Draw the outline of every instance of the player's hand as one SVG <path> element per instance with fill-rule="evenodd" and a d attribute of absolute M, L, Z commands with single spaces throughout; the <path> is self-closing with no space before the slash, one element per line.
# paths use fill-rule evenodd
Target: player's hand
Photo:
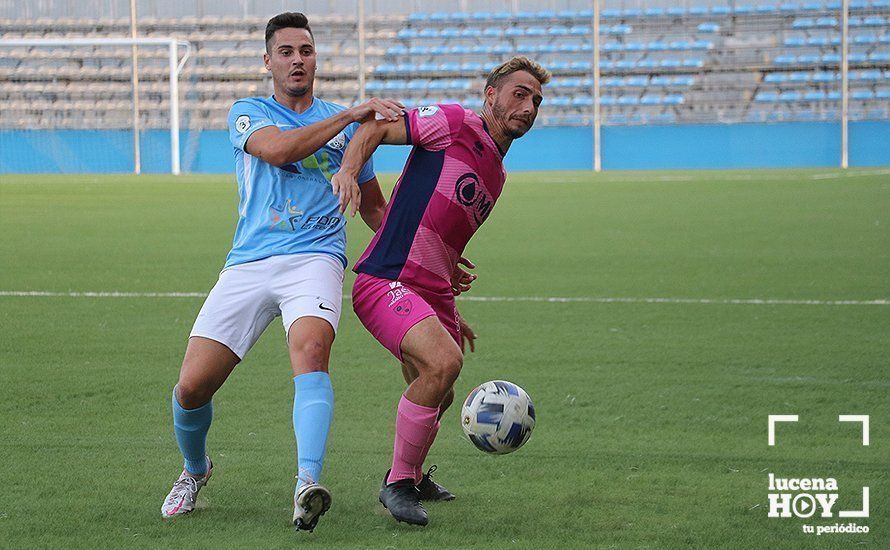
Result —
<path fill-rule="evenodd" d="M 478 276 L 475 274 L 471 274 L 459 266 L 462 265 L 470 269 L 475 269 L 476 267 L 474 263 L 461 256 L 452 274 L 451 280 L 452 292 L 456 296 L 471 289 L 472 282 L 476 280 Z"/>
<path fill-rule="evenodd" d="M 462 353 L 465 353 L 466 344 L 469 343 L 470 351 L 474 353 L 475 349 L 474 342 L 476 338 L 476 335 L 470 326 L 465 321 L 462 316 L 458 315 L 459 326 L 461 335 L 461 349 Z"/>
<path fill-rule="evenodd" d="M 405 106 L 397 100 L 389 99 L 371 98 L 371 99 L 350 109 L 354 120 L 362 123 L 377 119 L 392 121 L 398 120 L 405 110 Z"/>
<path fill-rule="evenodd" d="M 344 213 L 351 202 L 350 216 L 354 217 L 360 206 L 361 202 L 361 192 L 355 177 L 339 171 L 332 177 L 331 182 L 333 194 L 337 195 L 339 199 L 339 209 L 340 213 Z"/>

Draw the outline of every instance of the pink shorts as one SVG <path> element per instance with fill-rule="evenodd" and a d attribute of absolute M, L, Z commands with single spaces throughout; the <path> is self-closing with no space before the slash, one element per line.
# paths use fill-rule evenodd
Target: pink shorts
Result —
<path fill-rule="evenodd" d="M 353 307 L 359 319 L 369 332 L 398 359 L 402 360 L 400 345 L 405 335 L 412 327 L 425 318 L 435 315 L 458 344 L 460 344 L 460 333 L 454 296 L 450 293 L 446 294 L 439 294 L 401 282 L 380 278 L 360 272 L 356 278 L 352 293 Z"/>

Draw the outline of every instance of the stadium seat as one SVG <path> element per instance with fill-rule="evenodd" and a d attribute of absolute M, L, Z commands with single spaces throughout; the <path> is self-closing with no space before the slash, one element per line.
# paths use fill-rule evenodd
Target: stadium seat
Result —
<path fill-rule="evenodd" d="M 885 17 L 877 16 L 868 16 L 863 21 L 863 26 L 884 26 L 886 23 Z"/>
<path fill-rule="evenodd" d="M 691 50 L 693 46 L 692 42 L 685 40 L 680 40 L 678 41 L 671 41 L 669 44 L 669 48 L 672 50 Z"/>
<path fill-rule="evenodd" d="M 788 13 L 792 13 L 802 9 L 802 7 L 795 3 L 789 3 L 785 2 L 779 6 L 779 11 Z"/>
<path fill-rule="evenodd" d="M 823 91 L 809 91 L 804 94 L 803 99 L 807 101 L 824 101 L 826 98 L 826 93 Z"/>
<path fill-rule="evenodd" d="M 519 44 L 516 49 L 517 53 L 522 54 L 528 54 L 537 52 L 538 46 L 534 44 Z"/>
<path fill-rule="evenodd" d="M 407 87 L 406 82 L 402 80 L 389 80 L 384 83 L 383 89 L 387 91 L 398 91 L 405 90 Z"/>
<path fill-rule="evenodd" d="M 664 51 L 669 49 L 669 45 L 662 41 L 653 41 L 646 44 L 646 49 L 650 51 Z"/>
<path fill-rule="evenodd" d="M 407 87 L 408 90 L 416 91 L 421 90 L 426 90 L 429 85 L 430 85 L 430 81 L 426 79 L 413 79 L 408 82 Z"/>
<path fill-rule="evenodd" d="M 700 23 L 696 29 L 700 32 L 712 33 L 716 32 L 720 32 L 720 26 L 716 23 Z"/>
<path fill-rule="evenodd" d="M 850 80 L 861 81 L 867 81 L 876 82 L 881 80 L 882 76 L 880 70 L 865 70 L 863 71 L 856 71 L 849 73 L 848 77 Z"/>
<path fill-rule="evenodd" d="M 800 101 L 802 98 L 802 93 L 795 91 L 787 91 L 779 94 L 778 100 L 784 102 L 791 102 Z"/>
<path fill-rule="evenodd" d="M 414 38 L 418 36 L 418 31 L 412 28 L 403 28 L 398 31 L 397 36 L 399 38 L 405 39 L 406 38 Z"/>
<path fill-rule="evenodd" d="M 636 68 L 636 64 L 635 61 L 631 60 L 622 59 L 614 63 L 614 68 L 621 70 L 630 70 Z"/>
<path fill-rule="evenodd" d="M 658 7 L 649 7 L 644 10 L 644 15 L 648 17 L 657 17 L 665 15 L 665 11 L 664 8 Z"/>
<path fill-rule="evenodd" d="M 761 14 L 769 14 L 774 13 L 778 11 L 778 7 L 774 5 L 770 4 L 758 4 L 755 9 L 756 13 Z"/>
<path fill-rule="evenodd" d="M 526 36 L 534 36 L 541 37 L 547 35 L 547 29 L 540 27 L 529 27 L 526 31 Z"/>
<path fill-rule="evenodd" d="M 476 38 L 481 36 L 482 32 L 480 29 L 472 27 L 468 27 L 461 30 L 459 34 L 461 38 Z"/>
<path fill-rule="evenodd" d="M 606 95 L 601 96 L 599 101 L 600 105 L 612 106 L 617 104 L 617 100 L 616 96 Z"/>
<path fill-rule="evenodd" d="M 483 64 L 476 62 L 465 62 L 460 65 L 460 70 L 464 72 L 481 72 L 483 69 Z"/>
<path fill-rule="evenodd" d="M 455 38 L 459 37 L 460 33 L 459 29 L 453 28 L 445 28 L 440 31 L 439 36 L 443 38 Z"/>
<path fill-rule="evenodd" d="M 666 13 L 671 16 L 677 17 L 681 17 L 686 16 L 687 12 L 685 7 L 677 6 L 667 7 Z"/>
<path fill-rule="evenodd" d="M 620 77 L 616 77 L 605 77 L 601 79 L 600 84 L 603 87 L 619 87 L 623 85 L 624 79 Z"/>
<path fill-rule="evenodd" d="M 618 105 L 629 106 L 633 106 L 638 105 L 640 101 L 638 97 L 634 95 L 623 95 L 618 97 Z"/>
<path fill-rule="evenodd" d="M 474 21 L 486 21 L 492 18 L 492 14 L 489 12 L 484 12 L 478 11 L 480 12 L 473 12 L 471 15 L 471 19 Z"/>
<path fill-rule="evenodd" d="M 802 29 L 813 28 L 816 26 L 814 20 L 809 18 L 799 18 L 794 20 L 792 24 L 792 28 L 797 29 Z"/>
<path fill-rule="evenodd" d="M 466 12 L 455 12 L 450 15 L 450 20 L 460 22 L 470 19 L 471 14 Z"/>
<path fill-rule="evenodd" d="M 591 67 L 591 62 L 587 61 L 573 61 L 569 63 L 569 69 L 576 71 L 589 71 Z"/>
<path fill-rule="evenodd" d="M 729 6 L 724 4 L 719 4 L 711 7 L 710 12 L 713 15 L 719 15 L 723 16 L 728 15 L 732 12 Z"/>
<path fill-rule="evenodd" d="M 568 71 L 570 68 L 570 64 L 567 62 L 558 60 L 548 64 L 549 69 L 552 71 Z"/>
<path fill-rule="evenodd" d="M 822 11 L 823 7 L 821 3 L 817 2 L 807 2 L 800 6 L 802 11 Z"/>
<path fill-rule="evenodd" d="M 878 99 L 890 99 L 890 89 L 880 89 L 876 91 L 875 97 Z"/>
<path fill-rule="evenodd" d="M 812 77 L 812 73 L 806 72 L 795 72 L 788 75 L 788 82 L 803 83 L 811 81 Z"/>
<path fill-rule="evenodd" d="M 513 17 L 512 13 L 507 11 L 501 11 L 499 12 L 495 12 L 491 17 L 492 19 L 502 21 L 510 21 Z"/>
<path fill-rule="evenodd" d="M 697 50 L 709 50 L 714 48 L 714 44 L 712 41 L 704 40 L 695 40 L 692 44 L 692 49 Z"/>
<path fill-rule="evenodd" d="M 801 55 L 796 58 L 796 63 L 806 65 L 814 65 L 820 63 L 820 57 L 816 55 Z M 821 60 L 826 63 L 830 63 L 830 61 L 825 60 L 825 57 L 834 54 L 826 54 Z"/>
<path fill-rule="evenodd" d="M 510 27 L 504 32 L 504 36 L 511 37 L 521 37 L 525 35 L 525 29 L 521 27 Z"/>
<path fill-rule="evenodd" d="M 678 68 L 682 66 L 682 61 L 675 59 L 662 59 L 659 63 L 660 68 Z"/>
<path fill-rule="evenodd" d="M 422 38 L 434 38 L 439 37 L 439 30 L 435 28 L 424 28 L 417 32 L 416 36 Z"/>
<path fill-rule="evenodd" d="M 687 13 L 691 16 L 701 16 L 709 14 L 709 6 L 697 5 L 689 8 Z"/>
<path fill-rule="evenodd" d="M 838 79 L 837 74 L 832 72 L 826 72 L 822 71 L 813 73 L 812 78 L 812 82 L 833 82 Z"/>
<path fill-rule="evenodd" d="M 384 81 L 371 80 L 366 82 L 365 87 L 366 91 L 372 92 L 375 91 L 380 91 L 384 89 Z"/>
<path fill-rule="evenodd" d="M 565 36 L 569 34 L 569 32 L 567 28 L 563 26 L 555 26 L 547 29 L 547 34 L 554 37 Z"/>
<path fill-rule="evenodd" d="M 659 64 L 658 60 L 652 59 L 642 59 L 636 62 L 637 68 L 644 69 L 654 69 L 658 68 Z"/>
<path fill-rule="evenodd" d="M 621 24 L 623 25 L 616 25 L 611 27 L 609 34 L 620 35 L 626 35 L 631 34 L 632 30 L 631 26 Z"/>
<path fill-rule="evenodd" d="M 644 94 L 639 101 L 641 105 L 660 105 L 662 100 L 662 96 L 655 94 Z"/>
<path fill-rule="evenodd" d="M 430 53 L 430 49 L 424 46 L 419 45 L 415 45 L 408 48 L 408 53 L 412 55 L 425 55 Z"/>
<path fill-rule="evenodd" d="M 537 19 L 537 13 L 530 11 L 519 11 L 514 16 L 516 19 L 529 21 Z"/>
<path fill-rule="evenodd" d="M 811 36 L 806 39 L 806 45 L 811 46 L 825 47 L 829 45 L 830 41 L 828 37 L 822 36 Z"/>
<path fill-rule="evenodd" d="M 442 45 L 438 45 L 430 48 L 428 52 L 432 55 L 445 55 L 449 54 L 451 50 L 448 46 Z"/>
<path fill-rule="evenodd" d="M 567 97 L 561 96 L 554 96 L 556 97 L 545 99 L 544 104 L 546 105 L 558 107 L 567 107 L 571 105 L 571 99 Z"/>
<path fill-rule="evenodd" d="M 890 52 L 873 52 L 868 55 L 868 60 L 875 62 L 886 63 L 890 62 Z"/>
<path fill-rule="evenodd" d="M 639 8 L 625 8 L 622 12 L 622 18 L 638 18 L 643 16 L 644 14 L 643 10 Z"/>
<path fill-rule="evenodd" d="M 786 83 L 789 79 L 788 75 L 781 73 L 768 73 L 764 78 L 764 82 L 771 83 Z"/>
<path fill-rule="evenodd" d="M 858 35 L 853 38 L 853 43 L 859 45 L 865 45 L 874 44 L 878 43 L 878 37 L 875 35 Z"/>
<path fill-rule="evenodd" d="M 418 13 L 411 13 L 408 17 L 408 21 L 412 22 L 416 22 L 425 21 L 429 19 L 429 15 L 425 13 L 416 12 Z"/>
<path fill-rule="evenodd" d="M 438 70 L 442 72 L 460 72 L 461 68 L 460 63 L 451 62 L 447 62 L 439 65 Z"/>
<path fill-rule="evenodd" d="M 401 63 L 396 65 L 395 72 L 402 73 L 407 73 L 414 72 L 417 68 L 415 64 L 411 63 Z"/>
<path fill-rule="evenodd" d="M 442 12 L 435 12 L 430 14 L 429 19 L 431 21 L 447 21 L 450 17 L 448 13 Z"/>
<path fill-rule="evenodd" d="M 735 14 L 740 15 L 748 15 L 754 13 L 755 10 L 753 6 L 749 5 L 743 5 L 736 5 L 733 10 Z"/>
<path fill-rule="evenodd" d="M 783 42 L 784 45 L 788 47 L 800 47 L 806 45 L 806 39 L 802 37 L 796 36 L 786 37 Z"/>
<path fill-rule="evenodd" d="M 831 90 L 826 93 L 826 99 L 829 100 L 840 100 L 841 98 L 841 92 L 836 90 Z"/>
<path fill-rule="evenodd" d="M 486 27 L 482 33 L 484 37 L 493 38 L 498 38 L 504 35 L 504 30 L 500 27 Z"/>
<path fill-rule="evenodd" d="M 558 50 L 557 46 L 553 44 L 539 44 L 536 49 L 537 52 L 544 54 L 556 53 Z"/>
<path fill-rule="evenodd" d="M 874 93 L 870 90 L 855 90 L 850 93 L 850 98 L 856 100 L 867 100 L 874 99 Z"/>
<path fill-rule="evenodd" d="M 568 34 L 572 36 L 585 36 L 591 33 L 590 27 L 581 25 L 574 25 L 568 29 Z"/>
<path fill-rule="evenodd" d="M 774 92 L 759 92 L 755 97 L 755 102 L 773 102 L 778 101 L 778 94 Z"/>
<path fill-rule="evenodd" d="M 403 55 L 408 54 L 409 50 L 403 45 L 397 45 L 392 47 L 391 47 L 386 50 L 386 55 L 390 56 Z"/>
<path fill-rule="evenodd" d="M 514 51 L 514 48 L 509 44 L 503 43 L 499 43 L 492 48 L 492 53 L 500 55 L 505 55 L 510 53 Z"/>
<path fill-rule="evenodd" d="M 626 42 L 624 45 L 624 51 L 643 51 L 646 47 L 644 43 L 638 42 Z"/>
<path fill-rule="evenodd" d="M 558 48 L 558 52 L 565 53 L 575 53 L 581 51 L 581 45 L 577 43 L 562 43 Z"/>
<path fill-rule="evenodd" d="M 560 19 L 571 20 L 579 16 L 577 11 L 571 10 L 562 10 L 557 13 L 557 17 Z"/>
<path fill-rule="evenodd" d="M 616 19 L 621 17 L 621 10 L 617 9 L 604 9 L 600 11 L 600 17 L 603 19 Z"/>
<path fill-rule="evenodd" d="M 682 66 L 686 68 L 703 68 L 704 64 L 703 60 L 695 58 L 687 58 L 682 61 Z"/>
<path fill-rule="evenodd" d="M 584 107 L 593 105 L 593 98 L 588 95 L 582 95 L 580 96 L 575 96 L 571 102 L 572 106 L 577 107 Z"/>

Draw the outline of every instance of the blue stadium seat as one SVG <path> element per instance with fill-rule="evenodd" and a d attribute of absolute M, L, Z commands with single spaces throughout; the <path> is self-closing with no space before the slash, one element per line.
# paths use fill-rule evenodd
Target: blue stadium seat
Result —
<path fill-rule="evenodd" d="M 365 91 L 379 91 L 383 90 L 384 86 L 383 81 L 371 80 L 373 81 L 367 81 L 365 85 Z"/>
<path fill-rule="evenodd" d="M 682 66 L 685 68 L 703 68 L 704 64 L 703 60 L 695 58 L 687 58 L 682 61 Z"/>
<path fill-rule="evenodd" d="M 813 73 L 812 78 L 813 82 L 821 82 L 823 83 L 828 82 L 832 82 L 836 81 L 838 77 L 836 73 L 830 72 L 821 71 Z"/>
<path fill-rule="evenodd" d="M 425 55 L 430 53 L 430 49 L 424 46 L 419 45 L 415 45 L 408 48 L 408 53 L 412 55 Z"/>
<path fill-rule="evenodd" d="M 450 51 L 450 47 L 443 45 L 438 45 L 430 48 L 428 52 L 432 55 L 447 55 Z"/>
<path fill-rule="evenodd" d="M 483 64 L 476 62 L 465 62 L 460 65 L 460 70 L 464 72 L 481 72 L 483 69 Z"/>
<path fill-rule="evenodd" d="M 390 73 L 395 72 L 396 66 L 392 64 L 380 64 L 375 67 L 375 72 L 377 73 L 386 74 Z"/>
<path fill-rule="evenodd" d="M 472 85 L 470 79 L 456 79 L 451 81 L 451 89 L 466 90 L 470 90 Z"/>
<path fill-rule="evenodd" d="M 584 52 L 592 52 L 592 44 L 589 42 L 583 42 L 581 46 L 581 51 Z"/>
<path fill-rule="evenodd" d="M 853 27 L 858 27 L 863 26 L 864 23 L 862 18 L 858 16 L 852 16 L 848 18 L 848 26 Z"/>
<path fill-rule="evenodd" d="M 422 63 L 418 65 L 417 70 L 419 72 L 423 72 L 427 73 L 432 72 L 437 72 L 439 68 L 437 64 L 433 63 Z"/>
<path fill-rule="evenodd" d="M 629 95 L 623 95 L 618 97 L 618 105 L 630 106 L 639 105 L 639 99 L 637 96 Z"/>
<path fill-rule="evenodd" d="M 768 73 L 764 78 L 764 82 L 771 83 L 786 83 L 789 79 L 788 75 L 781 73 Z"/>
<path fill-rule="evenodd" d="M 414 72 L 417 68 L 414 63 L 398 63 L 395 68 L 395 72 L 402 73 L 407 73 Z"/>
<path fill-rule="evenodd" d="M 439 31 L 435 28 L 423 28 L 418 32 L 416 36 L 423 38 L 435 38 L 439 36 Z"/>
<path fill-rule="evenodd" d="M 821 3 L 817 2 L 808 2 L 801 5 L 801 11 L 822 11 L 823 8 Z"/>
<path fill-rule="evenodd" d="M 548 98 L 544 100 L 545 105 L 549 105 L 559 107 L 569 107 L 571 104 L 571 99 L 567 97 L 561 96 L 557 96 L 552 98 Z"/>
<path fill-rule="evenodd" d="M 384 84 L 383 89 L 387 91 L 398 91 L 405 90 L 407 87 L 406 82 L 402 80 L 387 80 Z"/>
<path fill-rule="evenodd" d="M 632 32 L 632 26 L 621 24 L 623 25 L 616 25 L 611 28 L 609 34 L 620 35 L 626 35 Z"/>
<path fill-rule="evenodd" d="M 652 7 L 644 9 L 644 15 L 648 17 L 655 17 L 662 16 L 666 13 L 664 9 L 659 7 Z"/>
<path fill-rule="evenodd" d="M 669 48 L 672 50 L 691 50 L 693 45 L 692 42 L 685 40 L 679 40 L 677 41 L 671 41 L 669 44 Z"/>
<path fill-rule="evenodd" d="M 666 11 L 668 15 L 676 17 L 680 17 L 685 16 L 687 12 L 685 7 L 677 6 L 671 6 L 673 7 L 668 7 Z"/>
<path fill-rule="evenodd" d="M 616 42 L 604 42 L 600 47 L 602 52 L 615 52 L 623 50 L 623 44 Z"/>
<path fill-rule="evenodd" d="M 673 85 L 673 81 L 670 77 L 664 76 L 652 76 L 650 84 L 653 86 L 659 86 L 664 87 Z"/>
<path fill-rule="evenodd" d="M 525 29 L 521 27 L 509 27 L 504 33 L 505 36 L 510 37 L 520 37 L 525 35 Z"/>
<path fill-rule="evenodd" d="M 719 4 L 711 7 L 710 12 L 713 15 L 728 15 L 732 12 L 729 6 L 724 4 Z"/>
<path fill-rule="evenodd" d="M 477 109 L 483 106 L 483 99 L 477 96 L 467 97 L 467 98 L 463 100 L 462 105 L 467 108 L 473 109 Z"/>
<path fill-rule="evenodd" d="M 824 101 L 826 98 L 826 93 L 823 91 L 809 91 L 804 94 L 803 99 L 809 101 Z"/>
<path fill-rule="evenodd" d="M 789 3 L 785 2 L 779 6 L 779 11 L 788 13 L 797 12 L 802 7 L 795 3 Z"/>
<path fill-rule="evenodd" d="M 603 9 L 600 13 L 600 17 L 604 19 L 616 19 L 621 17 L 621 10 L 617 9 Z"/>
<path fill-rule="evenodd" d="M 698 25 L 697 27 L 697 31 L 703 33 L 715 33 L 720 31 L 720 25 L 716 23 L 706 22 Z"/>
<path fill-rule="evenodd" d="M 442 72 L 460 72 L 461 68 L 459 63 L 451 62 L 447 62 L 439 65 L 438 70 Z"/>
<path fill-rule="evenodd" d="M 807 54 L 805 55 L 801 55 L 796 58 L 796 62 L 799 64 L 809 64 L 813 65 L 821 63 L 820 62 L 830 63 L 831 61 L 826 60 L 826 56 L 835 55 L 833 54 L 827 54 L 820 59 L 820 57 L 816 55 L 811 55 Z"/>
<path fill-rule="evenodd" d="M 630 70 L 636 68 L 636 63 L 631 60 L 622 59 L 614 63 L 614 68 L 620 70 Z M 602 62 L 601 65 L 602 68 Z"/>
<path fill-rule="evenodd" d="M 477 28 L 473 27 L 468 27 L 460 30 L 460 37 L 465 38 L 475 38 L 481 36 L 481 30 Z"/>
<path fill-rule="evenodd" d="M 537 15 L 535 12 L 527 11 L 520 11 L 516 13 L 515 18 L 528 21 L 537 19 Z"/>
<path fill-rule="evenodd" d="M 674 124 L 677 120 L 677 115 L 672 112 L 653 113 L 649 118 L 649 123 L 654 124 Z"/>
<path fill-rule="evenodd" d="M 664 51 L 669 49 L 669 45 L 667 43 L 660 41 L 652 41 L 647 44 L 646 49 L 650 51 Z"/>
<path fill-rule="evenodd" d="M 449 48 L 449 53 L 455 55 L 465 55 L 470 53 L 470 47 L 465 45 L 458 44 L 453 46 Z"/>
<path fill-rule="evenodd" d="M 624 45 L 624 51 L 641 51 L 645 50 L 645 44 L 640 42 L 626 42 Z"/>
<path fill-rule="evenodd" d="M 444 12 L 435 12 L 430 14 L 429 19 L 431 21 L 447 21 L 449 18 L 449 14 Z"/>
<path fill-rule="evenodd" d="M 890 43 L 890 34 L 882 34 L 879 39 L 882 44 L 885 44 Z"/>
<path fill-rule="evenodd" d="M 537 45 L 531 44 L 519 44 L 516 49 L 517 53 L 524 54 L 535 53 L 537 50 Z"/>
<path fill-rule="evenodd" d="M 501 12 L 496 12 L 490 17 L 494 20 L 504 21 L 508 21 L 513 18 L 512 13 L 507 11 L 499 11 Z"/>
<path fill-rule="evenodd" d="M 678 68 L 682 66 L 682 62 L 677 59 L 663 59 L 659 62 L 659 66 L 663 68 Z"/>
<path fill-rule="evenodd" d="M 537 52 L 540 53 L 547 54 L 552 53 L 556 53 L 558 50 L 557 46 L 553 44 L 539 44 L 537 48 Z"/>
<path fill-rule="evenodd" d="M 426 90 L 430 83 L 429 79 L 413 79 L 408 82 L 407 87 L 408 90 L 416 91 L 421 90 Z"/>
<path fill-rule="evenodd" d="M 872 7 L 875 8 L 890 8 L 890 0 L 873 0 L 872 3 Z"/>
<path fill-rule="evenodd" d="M 774 5 L 770 4 L 761 4 L 756 6 L 756 12 L 760 14 L 767 14 L 774 13 L 778 11 L 778 7 Z"/>
<path fill-rule="evenodd" d="M 815 27 L 815 23 L 813 19 L 807 18 L 799 18 L 794 20 L 792 24 L 792 28 L 797 29 L 804 29 L 811 28 Z"/>
<path fill-rule="evenodd" d="M 540 27 L 529 27 L 526 31 L 526 36 L 547 36 L 547 29 Z"/>
<path fill-rule="evenodd" d="M 628 87 L 639 87 L 643 88 L 649 85 L 648 77 L 640 76 L 632 76 L 626 78 L 624 85 Z"/>
<path fill-rule="evenodd" d="M 886 24 L 884 17 L 878 16 L 868 16 L 863 21 L 863 26 L 882 26 Z"/>
<path fill-rule="evenodd" d="M 755 99 L 756 102 L 774 102 L 778 101 L 778 94 L 774 92 L 760 92 L 756 94 Z"/>
<path fill-rule="evenodd" d="M 406 38 L 413 38 L 418 36 L 418 31 L 412 28 L 404 28 L 399 30 L 397 34 L 397 38 L 405 39 Z"/>
<path fill-rule="evenodd" d="M 391 47 L 386 50 L 386 55 L 389 56 L 406 55 L 410 51 L 403 45 L 398 45 Z"/>
<path fill-rule="evenodd" d="M 581 79 L 581 86 L 584 87 L 588 88 L 592 87 L 593 83 L 593 79 L 589 77 L 585 77 Z"/>
<path fill-rule="evenodd" d="M 858 35 L 853 38 L 853 43 L 863 45 L 874 44 L 878 43 L 878 37 L 875 35 Z"/>
<path fill-rule="evenodd" d="M 552 10 L 541 10 L 536 13 L 536 19 L 541 20 L 548 20 L 557 18 L 557 13 Z"/>
<path fill-rule="evenodd" d="M 832 90 L 827 92 L 826 97 L 827 100 L 840 100 L 841 98 L 841 92 L 836 90 Z"/>
<path fill-rule="evenodd" d="M 577 107 L 584 107 L 593 105 L 593 98 L 588 95 L 580 95 L 573 98 L 571 102 L 572 106 Z"/>
<path fill-rule="evenodd" d="M 613 77 L 606 77 L 602 78 L 600 84 L 604 87 L 619 87 L 623 85 L 624 79 L 620 77 L 616 77 L 612 76 Z"/>
<path fill-rule="evenodd" d="M 890 89 L 879 89 L 876 93 L 876 98 L 879 99 L 890 99 Z"/>
<path fill-rule="evenodd" d="M 709 6 L 697 5 L 689 8 L 688 12 L 690 16 L 701 16 L 709 14 Z"/>
<path fill-rule="evenodd" d="M 822 36 L 812 36 L 807 38 L 806 43 L 808 46 L 812 46 L 825 47 L 829 45 L 830 41 L 828 37 Z"/>
<path fill-rule="evenodd" d="M 873 52 L 868 55 L 868 60 L 874 62 L 885 63 L 890 62 L 890 52 Z"/>
<path fill-rule="evenodd" d="M 577 43 L 564 43 L 559 46 L 558 51 L 562 53 L 576 53 L 581 51 L 581 44 Z"/>
<path fill-rule="evenodd" d="M 736 5 L 734 9 L 734 13 L 740 15 L 746 15 L 754 13 L 755 10 L 753 6 L 749 5 Z"/>
<path fill-rule="evenodd" d="M 869 3 L 865 0 L 849 0 L 849 9 L 854 10 L 865 9 L 869 7 Z"/>
<path fill-rule="evenodd" d="M 622 18 L 638 18 L 643 16 L 644 14 L 643 10 L 639 8 L 625 8 L 622 12 Z"/>
<path fill-rule="evenodd" d="M 488 54 L 492 53 L 492 46 L 485 44 L 476 44 L 469 49 L 472 54 Z"/>
<path fill-rule="evenodd" d="M 581 25 L 574 25 L 568 29 L 568 33 L 573 36 L 585 36 L 591 33 L 590 27 Z"/>
<path fill-rule="evenodd" d="M 682 75 L 673 77 L 673 85 L 678 86 L 684 86 L 688 87 L 693 85 L 695 80 L 693 76 Z"/>
<path fill-rule="evenodd" d="M 460 35 L 460 31 L 456 28 L 446 28 L 441 30 L 439 36 L 443 38 L 458 38 Z"/>
<path fill-rule="evenodd" d="M 791 102 L 800 101 L 802 98 L 802 93 L 795 91 L 786 91 L 779 94 L 779 101 L 786 102 Z"/>
<path fill-rule="evenodd" d="M 838 26 L 838 20 L 833 17 L 821 17 L 815 20 L 815 27 L 825 27 L 832 28 Z"/>
<path fill-rule="evenodd" d="M 440 79 L 430 80 L 428 87 L 429 91 L 436 91 L 441 90 L 448 89 L 449 85 L 449 81 Z"/>
<path fill-rule="evenodd" d="M 800 83 L 805 82 L 809 82 L 812 78 L 812 73 L 806 72 L 795 72 L 788 75 L 788 80 L 791 82 Z"/>
<path fill-rule="evenodd" d="M 471 19 L 475 21 L 486 21 L 492 18 L 492 14 L 489 12 L 473 12 L 471 15 Z"/>
<path fill-rule="evenodd" d="M 600 105 L 612 106 L 617 104 L 617 97 L 610 95 L 602 95 L 599 101 Z"/>
<path fill-rule="evenodd" d="M 565 36 L 569 34 L 569 32 L 567 28 L 563 26 L 554 26 L 547 29 L 547 34 L 550 36 Z"/>
<path fill-rule="evenodd" d="M 868 100 L 874 98 L 874 93 L 870 90 L 855 90 L 850 93 L 851 99 L 858 100 Z"/>
<path fill-rule="evenodd" d="M 569 63 L 569 68 L 574 71 L 589 71 L 591 67 L 591 61 L 573 61 Z"/>
<path fill-rule="evenodd" d="M 869 81 L 876 82 L 880 80 L 882 76 L 880 70 L 865 70 L 861 71 L 851 72 L 849 75 L 850 80 L 865 81 Z"/>
<path fill-rule="evenodd" d="M 655 69 L 659 67 L 659 62 L 654 59 L 642 59 L 637 62 L 637 67 L 643 69 Z"/>
<path fill-rule="evenodd" d="M 798 36 L 791 36 L 785 38 L 783 42 L 786 47 L 798 47 L 806 45 L 806 39 L 802 37 Z"/>
<path fill-rule="evenodd" d="M 411 13 L 408 17 L 408 21 L 414 22 L 425 21 L 429 19 L 429 15 L 425 13 Z"/>
<path fill-rule="evenodd" d="M 548 64 L 548 68 L 552 71 L 566 71 L 570 69 L 570 64 L 565 61 L 560 61 L 558 60 Z"/>
<path fill-rule="evenodd" d="M 712 41 L 704 40 L 695 40 L 692 44 L 692 49 L 697 50 L 709 50 L 714 48 L 714 44 Z"/>
<path fill-rule="evenodd" d="M 583 86 L 583 82 L 581 78 L 573 77 L 569 77 L 564 79 L 562 85 L 565 87 L 579 87 Z"/>
<path fill-rule="evenodd" d="M 467 12 L 455 12 L 449 15 L 451 21 L 461 22 L 470 19 L 471 15 Z"/>
<path fill-rule="evenodd" d="M 645 105 L 660 105 L 662 101 L 662 96 L 655 94 L 644 94 L 640 99 L 640 104 Z"/>
<path fill-rule="evenodd" d="M 483 36 L 488 37 L 496 38 L 500 37 L 504 34 L 504 30 L 500 27 L 488 27 L 483 30 Z"/>
<path fill-rule="evenodd" d="M 853 52 L 848 55 L 848 63 L 864 63 L 868 61 L 868 56 L 863 53 Z"/>
<path fill-rule="evenodd" d="M 557 13 L 557 17 L 561 19 L 571 20 L 578 16 L 578 12 L 571 10 L 562 10 Z"/>
<path fill-rule="evenodd" d="M 495 54 L 502 55 L 511 53 L 515 49 L 509 44 L 503 43 L 499 43 L 492 48 L 492 52 Z"/>
<path fill-rule="evenodd" d="M 580 10 L 576 16 L 582 19 L 589 19 L 593 17 L 593 10 L 587 9 L 583 9 L 585 10 Z"/>

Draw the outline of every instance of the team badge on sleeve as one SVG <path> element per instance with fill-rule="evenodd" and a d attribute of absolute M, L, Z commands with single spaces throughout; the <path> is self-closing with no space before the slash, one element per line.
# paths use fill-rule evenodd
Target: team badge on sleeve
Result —
<path fill-rule="evenodd" d="M 236 119 L 235 123 L 235 127 L 238 132 L 243 134 L 245 132 L 250 128 L 251 122 L 249 116 L 245 115 L 241 115 Z"/>
<path fill-rule="evenodd" d="M 418 117 L 427 117 L 435 115 L 439 111 L 439 107 L 435 105 L 427 106 L 418 108 Z"/>

